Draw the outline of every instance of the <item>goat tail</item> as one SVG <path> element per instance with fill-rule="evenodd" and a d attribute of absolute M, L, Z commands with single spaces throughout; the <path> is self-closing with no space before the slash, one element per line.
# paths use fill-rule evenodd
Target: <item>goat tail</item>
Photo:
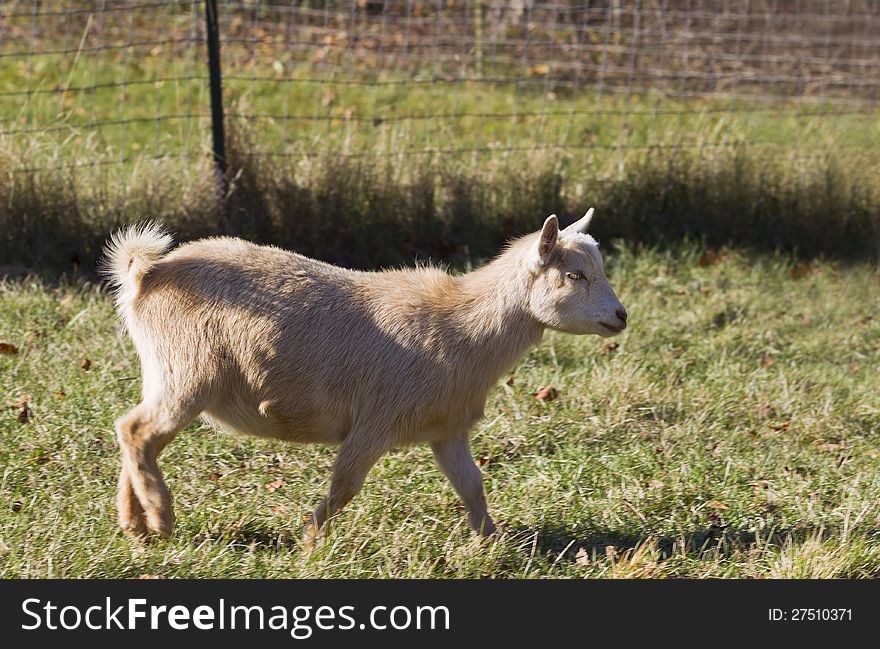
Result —
<path fill-rule="evenodd" d="M 118 305 L 127 302 L 136 295 L 142 279 L 169 249 L 173 242 L 172 237 L 160 223 L 149 221 L 128 226 L 115 232 L 105 246 L 101 270 L 115 290 Z"/>

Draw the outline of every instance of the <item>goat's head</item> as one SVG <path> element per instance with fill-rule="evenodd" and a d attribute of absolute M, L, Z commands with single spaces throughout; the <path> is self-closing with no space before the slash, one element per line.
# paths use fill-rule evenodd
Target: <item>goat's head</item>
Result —
<path fill-rule="evenodd" d="M 586 233 L 593 213 L 592 207 L 579 221 L 560 231 L 557 218 L 554 214 L 547 218 L 529 254 L 528 266 L 533 280 L 531 285 L 530 308 L 534 317 L 548 327 L 572 334 L 596 334 L 606 337 L 616 335 L 626 328 L 627 313 L 605 277 L 603 261 L 596 241 Z"/>

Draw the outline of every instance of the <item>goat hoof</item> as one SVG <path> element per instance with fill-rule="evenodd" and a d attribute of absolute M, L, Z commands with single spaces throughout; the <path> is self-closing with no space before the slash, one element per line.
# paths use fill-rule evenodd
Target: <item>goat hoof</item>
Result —
<path fill-rule="evenodd" d="M 136 540 L 141 540 L 147 536 L 147 525 L 142 515 L 128 520 L 120 520 L 119 523 L 120 528 L 125 535 L 130 538 Z"/>
<path fill-rule="evenodd" d="M 166 538 L 171 536 L 173 528 L 173 514 L 169 513 L 162 515 L 147 515 L 147 526 L 150 532 L 161 538 Z"/>
<path fill-rule="evenodd" d="M 483 538 L 491 538 L 497 534 L 497 527 L 491 519 L 487 517 L 479 519 L 479 521 L 475 520 L 471 520 L 471 526 L 476 535 Z"/>
<path fill-rule="evenodd" d="M 480 528 L 474 531 L 474 542 L 477 547 L 484 548 L 492 545 L 498 540 L 500 533 L 496 526 L 490 522 L 491 523 L 485 524 Z"/>
<path fill-rule="evenodd" d="M 309 523 L 305 527 L 302 534 L 302 541 L 304 549 L 308 551 L 314 550 L 324 538 L 323 528 L 319 527 L 313 523 Z"/>

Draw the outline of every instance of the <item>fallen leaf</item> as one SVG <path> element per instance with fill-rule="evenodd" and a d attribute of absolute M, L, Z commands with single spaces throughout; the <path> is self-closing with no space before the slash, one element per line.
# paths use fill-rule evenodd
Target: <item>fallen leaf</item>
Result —
<path fill-rule="evenodd" d="M 492 459 L 488 454 L 483 454 L 477 458 L 477 462 L 480 467 L 484 467 L 491 463 Z"/>
<path fill-rule="evenodd" d="M 40 450 L 35 451 L 30 461 L 36 464 L 44 464 L 48 462 L 52 459 L 53 454 L 49 451 L 42 449 L 38 449 Z"/>
<path fill-rule="evenodd" d="M 90 368 L 92 363 L 90 359 L 86 357 L 81 360 L 80 366 L 83 370 L 88 371 Z"/>
<path fill-rule="evenodd" d="M 515 374 L 510 374 L 505 383 L 508 386 L 514 386 L 515 380 Z"/>
<path fill-rule="evenodd" d="M 790 430 L 791 423 L 790 420 L 786 420 L 779 424 L 773 424 L 769 427 L 773 430 L 778 432 Z"/>
<path fill-rule="evenodd" d="M 587 566 L 591 564 L 589 554 L 586 549 L 582 547 L 577 552 L 575 557 L 575 561 L 577 565 Z"/>
<path fill-rule="evenodd" d="M 11 343 L 4 342 L 0 342 L 0 353 L 13 355 L 19 353 L 19 348 Z"/>
<path fill-rule="evenodd" d="M 547 64 L 539 64 L 531 66 L 527 69 L 528 75 L 533 76 L 540 76 L 549 74 L 550 70 L 550 66 Z"/>
<path fill-rule="evenodd" d="M 273 492 L 280 488 L 283 483 L 283 479 L 280 478 L 276 480 L 265 484 L 264 486 L 268 491 Z"/>
<path fill-rule="evenodd" d="M 604 344 L 602 351 L 603 355 L 608 355 L 616 351 L 619 347 L 619 343 L 613 341 L 609 341 Z"/>
<path fill-rule="evenodd" d="M 11 409 L 18 409 L 22 408 L 31 401 L 32 398 L 31 395 L 24 395 L 18 402 L 7 405 Z"/>
<path fill-rule="evenodd" d="M 827 451 L 838 451 L 846 448 L 845 442 L 841 442 L 839 443 L 824 443 L 816 444 L 816 448 L 820 450 Z"/>
<path fill-rule="evenodd" d="M 23 510 L 23 504 L 21 501 L 17 500 L 12 503 L 11 508 L 13 512 L 17 513 Z"/>
<path fill-rule="evenodd" d="M 21 424 L 26 424 L 29 422 L 30 412 L 27 402 L 23 402 L 20 406 L 17 416 L 18 422 Z"/>
<path fill-rule="evenodd" d="M 54 393 L 55 398 L 59 399 L 63 399 L 66 395 L 65 391 L 63 390 L 59 390 L 55 392 Z"/>
<path fill-rule="evenodd" d="M 713 248 L 708 248 L 704 254 L 699 258 L 697 262 L 699 266 L 710 266 L 715 264 L 719 261 L 720 257 L 717 251 Z"/>
<path fill-rule="evenodd" d="M 550 401 L 555 400 L 558 396 L 558 391 L 553 387 L 548 385 L 536 393 L 534 397 L 536 400 L 545 401 Z"/>
<path fill-rule="evenodd" d="M 709 507 L 714 509 L 723 510 L 728 510 L 729 506 L 719 501 L 711 501 L 706 503 L 706 507 Z"/>
<path fill-rule="evenodd" d="M 800 261 L 795 266 L 790 273 L 790 277 L 793 279 L 800 279 L 806 277 L 812 273 L 813 269 L 810 264 Z"/>
<path fill-rule="evenodd" d="M 212 481 L 215 481 L 221 478 L 221 474 L 216 472 L 213 472 L 208 475 L 208 479 Z"/>

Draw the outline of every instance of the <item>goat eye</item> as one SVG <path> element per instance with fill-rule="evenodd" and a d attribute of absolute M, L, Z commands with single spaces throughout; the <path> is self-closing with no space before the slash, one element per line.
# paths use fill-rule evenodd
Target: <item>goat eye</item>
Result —
<path fill-rule="evenodd" d="M 576 272 L 568 272 L 566 274 L 568 278 L 575 281 L 584 279 L 584 275 L 582 273 Z"/>

